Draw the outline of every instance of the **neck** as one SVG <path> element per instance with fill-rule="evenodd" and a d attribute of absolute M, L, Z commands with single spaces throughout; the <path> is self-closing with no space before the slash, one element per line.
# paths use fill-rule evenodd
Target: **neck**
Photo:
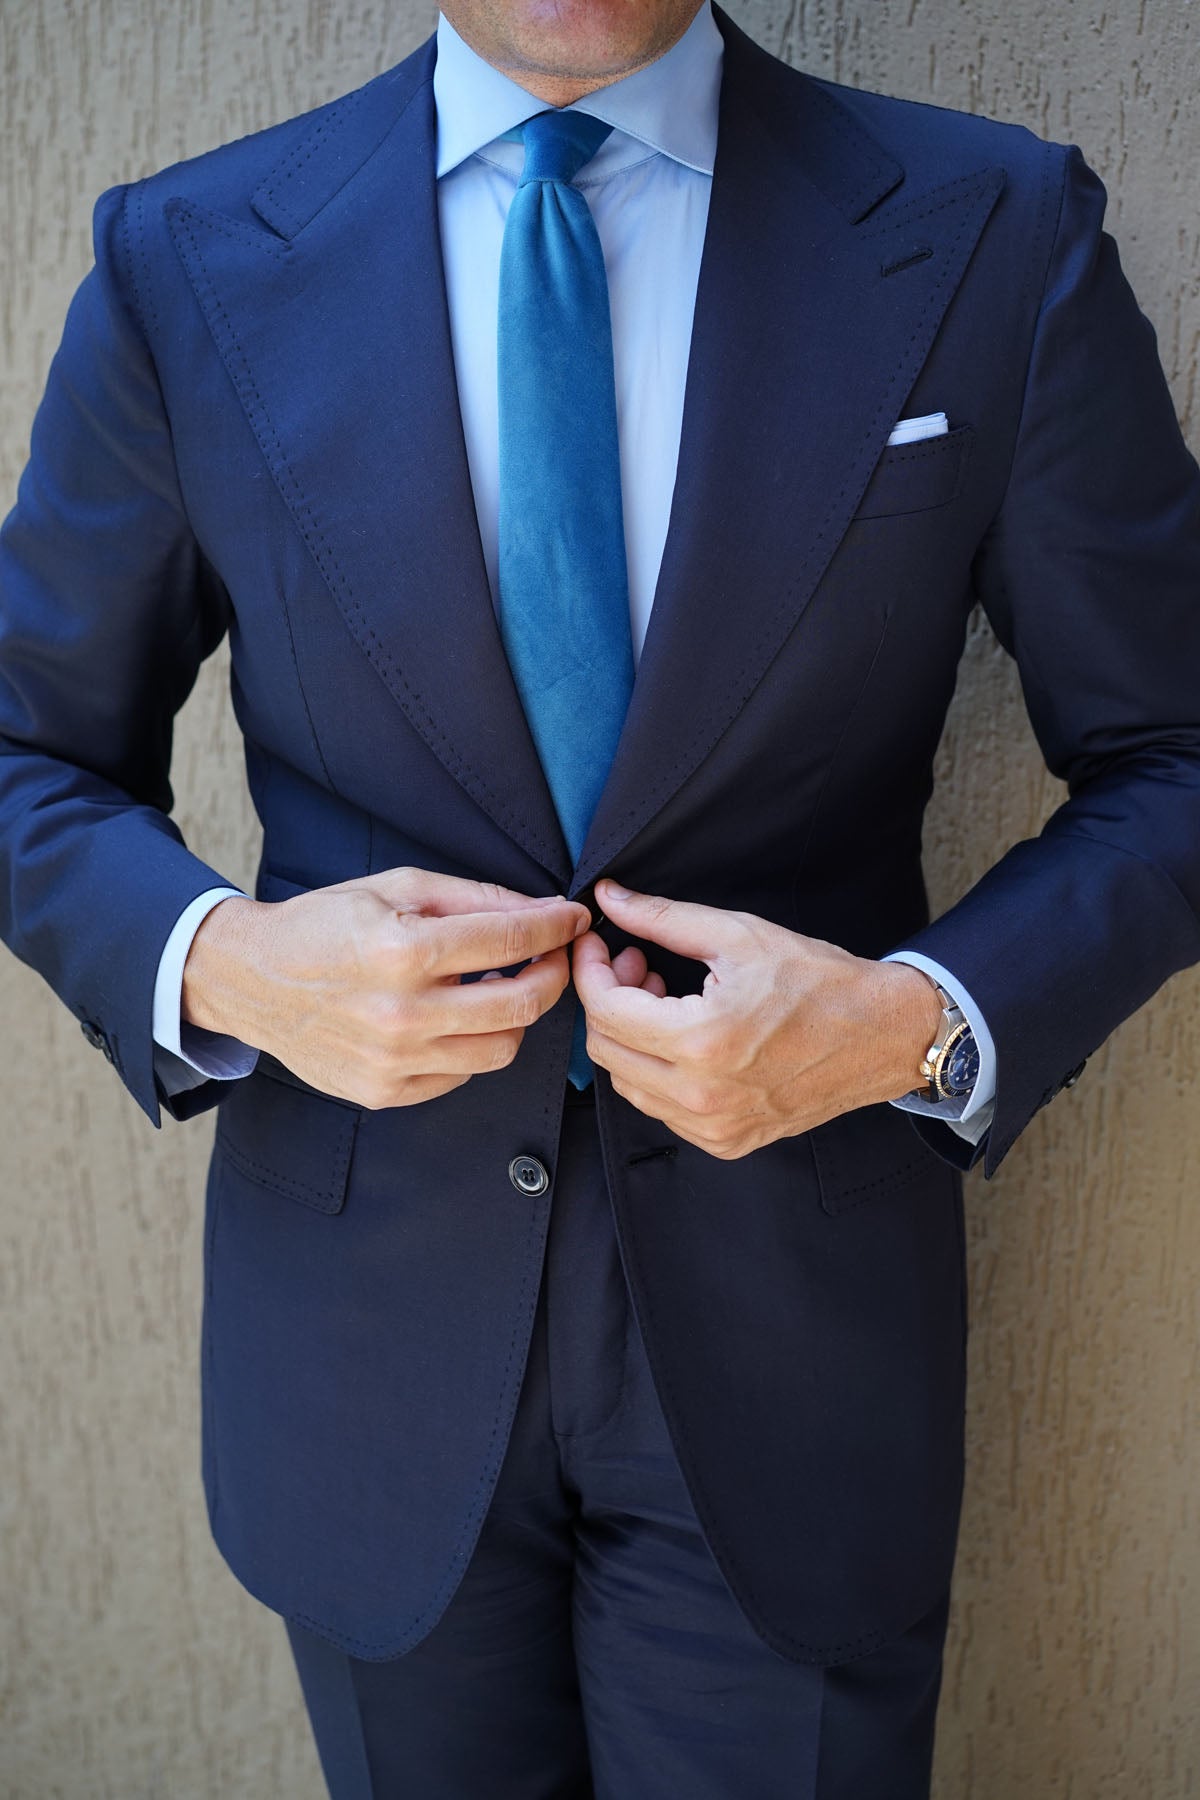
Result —
<path fill-rule="evenodd" d="M 499 71 L 530 94 L 552 107 L 559 108 L 569 106 L 582 98 L 632 74 L 658 60 L 658 56 L 652 56 L 617 73 L 594 77 L 566 75 L 553 75 L 519 66 L 508 66 L 498 63 L 493 64 Z"/>

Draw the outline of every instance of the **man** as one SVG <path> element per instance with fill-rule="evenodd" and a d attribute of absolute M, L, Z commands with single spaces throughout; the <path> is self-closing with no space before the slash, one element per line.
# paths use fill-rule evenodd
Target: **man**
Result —
<path fill-rule="evenodd" d="M 999 1159 L 1116 1023 L 1200 951 L 1200 479 L 1179 437 L 1150 334 L 1101 231 L 1103 191 L 1076 155 L 1012 129 L 816 83 L 770 59 L 708 5 L 461 0 L 418 54 L 344 101 L 100 198 L 94 269 L 74 302 L 0 560 L 0 818 L 6 939 L 51 981 L 153 1120 L 221 1103 L 206 1235 L 204 1475 L 216 1541 L 245 1585 L 285 1616 L 330 1789 L 341 1795 L 910 1797 L 925 1793 L 960 1489 L 964 1308 L 959 1166 Z M 1071 799 L 942 918 L 929 923 L 919 866 L 921 816 L 970 608 L 978 598 L 1019 663 L 1034 727 Z M 202 659 L 226 630 L 264 852 L 256 900 L 234 894 L 167 822 L 170 725 Z"/>

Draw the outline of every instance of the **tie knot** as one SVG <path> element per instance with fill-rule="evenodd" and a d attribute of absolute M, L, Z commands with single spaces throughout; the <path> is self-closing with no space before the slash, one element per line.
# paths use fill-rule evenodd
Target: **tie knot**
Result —
<path fill-rule="evenodd" d="M 525 148 L 525 159 L 519 186 L 538 180 L 569 182 L 595 154 L 612 129 L 609 124 L 588 114 L 572 110 L 542 112 L 528 119 L 520 129 Z"/>

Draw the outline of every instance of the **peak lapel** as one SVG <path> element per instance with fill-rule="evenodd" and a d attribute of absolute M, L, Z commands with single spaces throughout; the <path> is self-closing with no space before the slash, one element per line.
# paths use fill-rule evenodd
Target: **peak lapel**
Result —
<path fill-rule="evenodd" d="M 499 637 L 482 557 L 458 403 L 438 232 L 431 46 L 322 117 L 254 194 L 254 208 L 273 229 L 257 230 L 178 198 L 167 205 L 173 236 L 222 358 L 278 486 L 355 640 L 431 751 L 489 815 L 559 882 L 569 876 L 569 857 Z"/>
<path fill-rule="evenodd" d="M 987 169 L 910 200 L 895 196 L 878 219 L 869 216 L 904 175 L 833 96 L 770 58 L 719 14 L 726 45 L 717 155 L 695 313 L 676 486 L 656 597 L 624 733 L 575 878 L 579 890 L 612 862 L 700 764 L 741 710 L 799 619 L 852 517 L 1002 186 L 1002 172 Z"/>

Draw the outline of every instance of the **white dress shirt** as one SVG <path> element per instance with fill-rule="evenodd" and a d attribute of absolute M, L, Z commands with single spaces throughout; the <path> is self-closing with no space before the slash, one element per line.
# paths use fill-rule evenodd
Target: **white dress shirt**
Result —
<path fill-rule="evenodd" d="M 675 481 L 693 316 L 717 143 L 722 40 L 707 0 L 680 41 L 657 62 L 576 102 L 577 109 L 602 119 L 614 129 L 574 182 L 587 197 L 601 242 L 609 286 L 632 638 L 637 662 L 654 598 Z M 523 164 L 523 147 L 507 134 L 547 106 L 480 58 L 443 17 L 439 19 L 435 87 L 439 221 L 456 377 L 475 504 L 493 600 L 497 589 L 499 474 L 497 322 L 500 250 L 507 213 Z M 195 931 L 211 907 L 238 890 L 223 888 L 200 895 L 180 918 L 162 955 L 155 992 L 153 1025 L 160 1077 L 173 1093 L 208 1078 L 234 1079 L 251 1071 L 256 1054 L 235 1041 L 180 1025 L 182 970 Z M 995 1085 L 995 1051 L 979 1010 L 951 973 L 921 956 L 903 953 L 899 958 L 923 969 L 952 993 L 974 1029 L 982 1063 L 974 1094 L 961 1106 L 907 1098 L 898 1104 L 939 1117 L 976 1142 L 990 1123 Z"/>

